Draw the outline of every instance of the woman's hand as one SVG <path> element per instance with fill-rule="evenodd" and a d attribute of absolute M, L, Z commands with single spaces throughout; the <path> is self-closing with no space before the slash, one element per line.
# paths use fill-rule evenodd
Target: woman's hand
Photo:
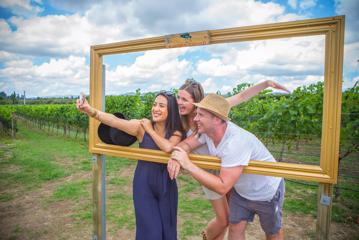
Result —
<path fill-rule="evenodd" d="M 269 80 L 264 81 L 266 82 L 268 87 L 270 87 L 281 90 L 285 91 L 289 93 L 291 92 L 287 89 L 287 88 L 280 84 L 276 82 Z"/>
<path fill-rule="evenodd" d="M 85 97 L 86 96 L 82 96 L 82 100 L 78 99 L 76 101 L 76 106 L 79 111 L 85 113 L 90 116 L 94 114 L 96 110 L 92 107 L 90 106 Z"/>
<path fill-rule="evenodd" d="M 153 127 L 152 122 L 148 119 L 144 118 L 140 120 L 141 125 L 145 130 L 145 131 L 149 133 L 149 132 L 154 130 Z"/>

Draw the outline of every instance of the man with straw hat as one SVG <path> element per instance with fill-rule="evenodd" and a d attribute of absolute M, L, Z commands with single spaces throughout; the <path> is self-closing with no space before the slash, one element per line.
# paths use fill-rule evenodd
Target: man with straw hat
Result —
<path fill-rule="evenodd" d="M 194 103 L 197 107 L 197 114 L 194 120 L 198 128 L 198 134 L 188 138 L 175 147 L 172 153 L 170 161 L 174 160 L 178 161 L 182 168 L 188 171 L 195 179 L 208 188 L 222 195 L 224 195 L 231 191 L 230 198 L 229 230 L 228 239 L 233 240 L 244 239 L 247 222 L 252 222 L 255 214 L 258 214 L 261 226 L 266 235 L 267 239 L 283 239 L 283 232 L 281 224 L 283 200 L 284 200 L 284 182 L 283 178 L 250 174 L 243 173 L 244 167 L 248 165 L 250 159 L 268 162 L 275 162 L 274 158 L 259 139 L 251 133 L 241 128 L 229 121 L 228 115 L 230 107 L 226 99 L 221 96 L 214 94 L 209 94 L 200 103 Z M 219 177 L 201 169 L 191 162 L 188 157 L 188 153 L 203 144 L 207 144 L 210 154 L 221 158 L 221 167 Z M 169 164 L 168 169 L 172 178 L 179 173 Z"/>

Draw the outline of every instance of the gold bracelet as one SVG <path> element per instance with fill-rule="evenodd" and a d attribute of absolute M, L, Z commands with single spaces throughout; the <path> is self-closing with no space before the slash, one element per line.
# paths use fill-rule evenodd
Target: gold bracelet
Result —
<path fill-rule="evenodd" d="M 98 119 L 96 118 L 98 114 L 98 110 L 96 108 L 94 112 L 95 113 L 90 114 L 89 116 L 93 118 Z"/>
<path fill-rule="evenodd" d="M 97 120 L 99 120 L 100 116 L 100 111 L 98 110 L 96 110 L 96 114 L 94 118 Z"/>

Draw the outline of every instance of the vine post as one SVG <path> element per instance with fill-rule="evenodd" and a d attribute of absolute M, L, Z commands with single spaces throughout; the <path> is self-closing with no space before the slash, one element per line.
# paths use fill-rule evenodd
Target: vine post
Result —
<path fill-rule="evenodd" d="M 12 113 L 11 124 L 11 134 L 12 138 L 15 138 L 15 131 L 16 133 L 15 124 L 15 113 Z"/>

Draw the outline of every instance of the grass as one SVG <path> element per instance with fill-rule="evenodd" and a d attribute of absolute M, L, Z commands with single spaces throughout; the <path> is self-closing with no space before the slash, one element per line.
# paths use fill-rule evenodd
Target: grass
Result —
<path fill-rule="evenodd" d="M 332 220 L 336 222 L 355 223 L 353 222 L 359 221 L 359 152 L 354 152 L 341 160 L 339 171 L 339 176 L 337 185 L 335 186 L 339 188 L 339 194 L 335 194 L 335 187 L 334 190 L 332 216 Z M 309 214 L 316 217 L 318 184 L 295 180 L 296 181 L 286 180 L 286 195 L 284 204 L 284 208 L 286 211 L 298 213 Z M 295 144 L 292 144 L 291 148 L 285 148 L 283 156 L 283 162 L 292 162 L 315 165 L 320 165 L 320 139 L 315 139 L 307 142 L 302 141 L 297 150 Z M 281 144 L 268 143 L 267 146 L 274 156 L 274 157 L 278 159 L 281 147 Z"/>
<path fill-rule="evenodd" d="M 295 213 L 305 214 L 309 214 L 316 217 L 317 201 L 317 187 L 312 187 L 307 185 L 303 185 L 300 183 L 307 183 L 288 180 L 285 181 L 286 187 L 284 206 L 284 210 Z"/>
<path fill-rule="evenodd" d="M 18 184 L 29 188 L 40 187 L 44 182 L 61 178 L 70 175 L 70 171 L 56 162 L 56 155 L 52 154 L 55 150 L 57 154 L 65 153 L 66 149 L 72 144 L 61 139 L 49 138 L 45 135 L 35 131 L 22 130 L 21 132 L 20 139 L 16 139 L 13 143 L 17 146 L 13 150 L 13 156 L 10 158 L 0 162 L 1 171 L 0 180 L 0 185 L 12 186 Z M 6 170 L 12 167 L 18 168 L 18 171 L 7 172 Z M 21 139 L 28 139 L 25 141 Z"/>
<path fill-rule="evenodd" d="M 91 173 L 92 165 L 91 156 L 88 152 L 88 145 L 81 140 L 44 133 L 34 129 L 27 129 L 19 123 L 19 132 L 15 141 L 5 137 L 0 137 L 0 204 L 10 202 L 32 192 L 41 191 L 51 191 L 44 198 L 39 200 L 44 208 L 50 208 L 55 204 L 63 204 L 70 210 L 69 215 L 78 228 L 92 224 L 92 177 Z M 123 229 L 133 232 L 135 228 L 135 222 L 132 198 L 132 179 L 136 161 L 112 157 L 106 157 L 106 183 L 107 197 L 106 206 L 107 214 L 106 219 L 108 227 L 108 235 L 114 235 Z M 204 198 L 200 185 L 188 175 L 183 174 L 178 178 L 179 194 L 179 224 L 178 228 L 180 239 L 188 239 L 198 235 L 214 215 L 209 202 Z M 287 180 L 286 185 L 286 192 L 284 206 L 284 212 L 310 215 L 315 216 L 317 207 L 317 186 L 309 186 L 304 182 Z M 359 193 L 342 189 L 340 197 L 333 202 L 333 221 L 354 223 L 359 218 Z M 45 232 L 43 231 L 38 232 L 34 231 L 30 232 L 21 226 L 15 224 L 12 230 L 12 236 L 15 240 L 22 234 L 29 234 L 35 239 Z M 358 178 L 339 178 L 340 186 L 347 188 L 358 188 Z M 343 166 L 347 167 L 353 164 L 358 168 L 353 157 L 345 161 Z"/>
<path fill-rule="evenodd" d="M 91 196 L 88 196 L 88 191 L 86 191 L 86 186 L 88 186 L 91 182 L 87 180 L 86 181 L 82 180 L 81 181 L 77 181 L 66 183 L 57 187 L 53 194 L 53 200 L 55 201 L 59 201 L 67 199 L 73 200 L 77 200 L 81 198 L 82 196 L 86 196 L 88 198 Z"/>
<path fill-rule="evenodd" d="M 3 194 L 1 194 L 0 197 L 0 202 L 5 202 L 13 200 L 15 198 L 13 194 L 5 193 Z"/>

